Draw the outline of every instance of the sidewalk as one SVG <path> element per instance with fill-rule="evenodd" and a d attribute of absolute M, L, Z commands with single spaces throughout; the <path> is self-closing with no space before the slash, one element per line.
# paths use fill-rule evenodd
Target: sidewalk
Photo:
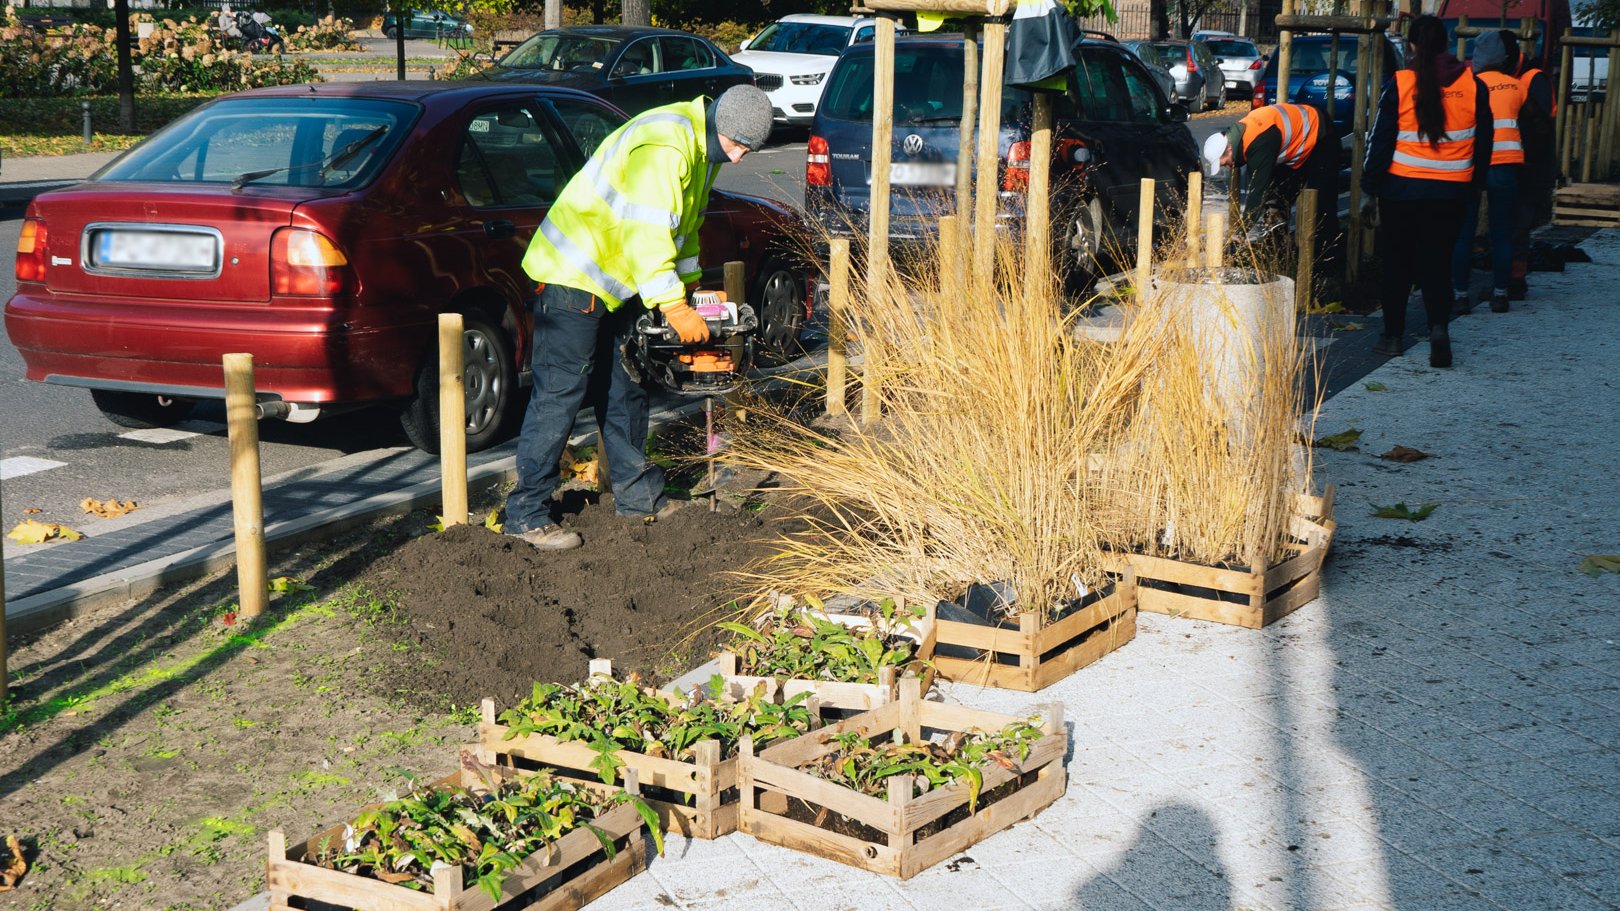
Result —
<path fill-rule="evenodd" d="M 735 835 L 711 844 L 672 839 L 666 857 L 589 907 L 593 911 L 644 909 L 1085 909 L 1089 911 L 1319 909 L 1580 911 L 1620 908 L 1620 578 L 1588 578 L 1575 570 L 1583 554 L 1620 552 L 1620 501 L 1612 477 L 1620 439 L 1613 368 L 1620 356 L 1615 288 L 1620 282 L 1620 232 L 1607 231 L 1582 244 L 1595 263 L 1535 277 L 1535 298 L 1506 315 L 1472 315 L 1453 325 L 1456 369 L 1430 370 L 1422 343 L 1364 379 L 1388 388 L 1374 393 L 1359 382 L 1326 403 L 1319 432 L 1362 428 L 1361 452 L 1319 451 L 1318 479 L 1338 484 L 1339 532 L 1320 599 L 1262 632 L 1143 615 L 1137 641 L 1039 695 L 954 686 L 945 698 L 1015 714 L 1062 700 L 1073 732 L 1069 793 L 1044 813 L 903 884 Z M 1421 524 L 1370 518 L 1368 504 L 1441 502 Z M 1400 465 L 1374 457 L 1399 443 L 1435 454 L 1427 461 Z"/>
<path fill-rule="evenodd" d="M 105 151 L 56 156 L 7 157 L 0 161 L 0 205 L 24 204 L 38 193 L 84 180 L 122 152 L 116 151 Z"/>

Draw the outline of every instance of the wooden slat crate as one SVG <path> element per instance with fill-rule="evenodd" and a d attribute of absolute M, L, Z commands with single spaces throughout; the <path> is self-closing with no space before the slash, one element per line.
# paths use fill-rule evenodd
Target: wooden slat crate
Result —
<path fill-rule="evenodd" d="M 1567 186 L 1555 191 L 1554 212 L 1554 224 L 1561 225 L 1607 227 L 1620 227 L 1620 185 L 1587 183 Z"/>
<path fill-rule="evenodd" d="M 1333 515 L 1335 487 L 1329 484 L 1321 497 L 1302 495 L 1290 528 L 1289 557 L 1261 572 L 1254 569 L 1228 569 L 1134 553 L 1127 558 L 1139 577 L 1138 601 L 1140 610 L 1258 629 L 1278 620 L 1314 599 L 1319 594 L 1322 567 L 1336 527 Z"/>
<path fill-rule="evenodd" d="M 983 782 L 977 811 L 928 834 L 919 831 L 969 806 L 968 782 L 961 780 L 915 797 L 909 775 L 890 778 L 887 800 L 865 795 L 799 770 L 805 765 L 836 748 L 831 736 L 852 731 L 873 739 L 900 728 L 914 741 L 934 732 L 997 731 L 1019 719 L 962 706 L 924 701 L 913 678 L 901 682 L 899 700 L 807 735 L 753 752 L 751 743 L 744 741 L 740 768 L 742 799 L 741 830 L 758 839 L 904 880 L 1025 818 L 1031 818 L 1061 796 L 1067 784 L 1063 761 L 1067 744 L 1060 703 L 1046 707 L 1045 736 L 1033 744 L 1029 756 L 1010 770 L 989 761 L 982 768 Z M 868 840 L 788 817 L 789 807 L 807 805 L 833 812 L 879 832 L 881 840 Z M 1023 785 L 989 804 L 983 800 L 993 789 L 1019 779 Z"/>
<path fill-rule="evenodd" d="M 327 869 L 305 861 L 327 844 L 342 841 L 344 825 L 336 826 L 305 841 L 289 846 L 281 829 L 268 833 L 267 881 L 271 911 L 309 908 L 310 903 L 369 911 L 576 911 L 646 868 L 647 852 L 642 817 L 627 803 L 609 811 L 591 823 L 616 845 L 616 853 L 609 859 L 599 838 L 584 827 L 568 833 L 548 850 L 536 851 L 508 874 L 498 902 L 477 887 L 465 887 L 463 867 L 440 864 L 433 867 L 434 891 L 416 891 L 369 877 Z M 477 785 L 479 774 L 464 769 L 432 783 L 437 787 Z M 587 787 L 604 792 L 620 789 L 587 783 Z M 501 775 L 522 775 L 519 770 L 503 769 Z M 625 789 L 636 792 L 632 775 Z M 374 804 L 357 811 L 355 816 L 378 805 Z"/>
<path fill-rule="evenodd" d="M 1134 639 L 1136 629 L 1137 587 L 1135 573 L 1126 567 L 1109 592 L 1051 622 L 1044 611 L 1019 612 L 1016 625 L 994 626 L 943 619 L 936 619 L 936 652 L 932 661 L 940 678 L 952 681 L 1033 692 L 1055 683 Z M 949 645 L 953 653 L 965 650 L 974 654 L 970 657 L 943 653 Z"/>
<path fill-rule="evenodd" d="M 880 679 L 873 683 L 863 683 L 801 679 L 784 679 L 737 674 L 738 656 L 724 651 L 717 657 L 721 675 L 732 693 L 750 692 L 763 684 L 768 698 L 775 698 L 779 692 L 784 698 L 791 698 L 801 693 L 807 693 L 824 709 L 856 710 L 864 711 L 895 700 L 897 682 L 904 676 L 917 676 L 922 682 L 922 689 L 925 693 L 932 685 L 934 670 L 929 660 L 934 653 L 936 641 L 934 609 L 930 608 L 925 617 L 916 624 L 914 639 L 918 642 L 915 660 L 901 672 L 890 666 L 880 669 Z M 827 613 L 829 619 L 859 623 L 867 619 Z"/>

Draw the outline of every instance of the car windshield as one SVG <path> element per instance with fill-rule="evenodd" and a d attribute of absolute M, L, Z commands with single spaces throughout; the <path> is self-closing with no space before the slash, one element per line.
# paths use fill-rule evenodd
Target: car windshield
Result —
<path fill-rule="evenodd" d="M 748 50 L 838 56 L 849 41 L 851 27 L 816 23 L 777 21 L 767 26 L 749 43 Z"/>
<path fill-rule="evenodd" d="M 198 109 L 175 122 L 95 175 L 95 179 L 113 181 L 205 183 L 231 183 L 253 172 L 271 172 L 254 178 L 253 185 L 315 187 L 351 189 L 367 184 L 407 134 L 418 107 L 408 102 L 373 99 L 302 96 L 226 99 Z"/>
<path fill-rule="evenodd" d="M 566 71 L 578 69 L 601 69 L 612 55 L 620 41 L 608 38 L 554 33 L 540 33 L 524 42 L 499 61 L 500 66 L 508 68 Z"/>
<path fill-rule="evenodd" d="M 1207 42 L 1212 53 L 1221 57 L 1240 57 L 1257 58 L 1259 54 L 1255 46 L 1245 41 L 1214 39 Z"/>

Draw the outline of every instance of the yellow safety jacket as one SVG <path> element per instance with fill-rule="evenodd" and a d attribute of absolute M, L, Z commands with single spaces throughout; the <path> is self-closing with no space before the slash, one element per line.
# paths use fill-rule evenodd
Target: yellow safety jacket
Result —
<path fill-rule="evenodd" d="M 707 158 L 705 98 L 649 109 L 605 138 L 585 166 L 568 182 L 530 242 L 521 265 L 536 282 L 561 284 L 600 296 L 609 312 L 638 294 L 647 309 L 684 299 L 684 284 L 699 280 L 699 233 L 718 166 Z"/>

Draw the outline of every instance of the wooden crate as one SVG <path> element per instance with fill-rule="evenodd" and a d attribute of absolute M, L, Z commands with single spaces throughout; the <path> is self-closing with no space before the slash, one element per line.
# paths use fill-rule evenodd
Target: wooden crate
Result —
<path fill-rule="evenodd" d="M 536 851 L 509 873 L 503 885 L 501 900 L 495 901 L 478 887 L 465 887 L 462 867 L 439 864 L 433 868 L 434 892 L 423 892 L 364 876 L 327 869 L 305 861 L 327 844 L 342 839 L 344 826 L 338 825 L 305 841 L 289 846 L 281 829 L 269 832 L 267 878 L 271 911 L 308 908 L 310 903 L 369 911 L 576 911 L 646 868 L 647 852 L 642 817 L 627 803 L 609 811 L 591 823 L 616 845 L 617 851 L 610 860 L 597 836 L 584 827 L 568 833 L 548 850 Z M 433 782 L 433 786 L 471 786 L 478 783 L 479 774 L 464 769 Z M 591 788 L 605 793 L 620 789 L 586 783 Z M 522 775 L 520 771 L 504 768 L 502 775 Z M 635 793 L 633 775 L 626 788 Z"/>
<path fill-rule="evenodd" d="M 931 687 L 935 672 L 929 660 L 934 653 L 936 642 L 935 615 L 931 606 L 924 618 L 919 621 L 912 637 L 917 641 L 916 659 L 901 673 L 892 667 L 881 668 L 878 682 L 869 683 L 764 677 L 737 673 L 738 656 L 724 651 L 718 656 L 719 670 L 729 693 L 739 696 L 763 685 L 768 698 L 790 698 L 806 692 L 824 709 L 865 711 L 895 700 L 897 682 L 904 676 L 915 676 L 920 679 L 923 693 Z M 835 622 L 869 623 L 868 618 L 836 614 L 822 614 Z"/>
<path fill-rule="evenodd" d="M 1040 812 L 1063 794 L 1067 779 L 1062 760 L 1068 747 L 1060 703 L 1046 707 L 1045 735 L 1033 745 L 1029 756 L 1010 770 L 989 761 L 982 767 L 981 802 L 976 812 L 927 835 L 920 830 L 969 805 L 968 784 L 961 780 L 915 797 L 910 776 L 891 777 L 886 800 L 862 794 L 799 770 L 806 764 L 837 747 L 828 743 L 832 735 L 855 731 L 870 739 L 900 729 L 915 741 L 933 732 L 998 731 L 1018 718 L 960 706 L 924 701 L 913 677 L 901 682 L 900 699 L 815 732 L 753 752 L 751 742 L 744 740 L 739 768 L 742 798 L 741 830 L 762 841 L 788 847 L 867 870 L 906 879 L 999 831 Z M 868 840 L 788 817 L 788 807 L 807 805 L 833 812 L 880 832 L 882 840 Z M 994 789 L 1022 777 L 1022 786 L 987 805 L 982 799 Z"/>
<path fill-rule="evenodd" d="M 1610 227 L 1620 227 L 1620 186 L 1609 184 L 1587 184 L 1571 184 L 1555 191 L 1554 214 L 1553 223 L 1559 225 Z"/>
<path fill-rule="evenodd" d="M 1289 557 L 1261 572 L 1251 569 L 1229 569 L 1134 553 L 1127 558 L 1139 577 L 1138 601 L 1140 610 L 1258 629 L 1278 620 L 1314 599 L 1320 592 L 1321 569 L 1337 524 L 1333 519 L 1335 487 L 1329 484 L 1321 497 L 1302 495 L 1290 526 Z"/>
<path fill-rule="evenodd" d="M 935 623 L 936 651 L 932 661 L 939 676 L 946 680 L 1032 692 L 1045 688 L 1131 641 L 1136 633 L 1137 587 L 1135 573 L 1126 566 L 1109 590 L 1052 622 L 1043 611 L 1025 611 L 1018 614 L 1017 625 L 993 626 L 938 618 Z M 966 650 L 970 658 L 953 653 Z M 949 646 L 953 654 L 942 653 Z"/>

